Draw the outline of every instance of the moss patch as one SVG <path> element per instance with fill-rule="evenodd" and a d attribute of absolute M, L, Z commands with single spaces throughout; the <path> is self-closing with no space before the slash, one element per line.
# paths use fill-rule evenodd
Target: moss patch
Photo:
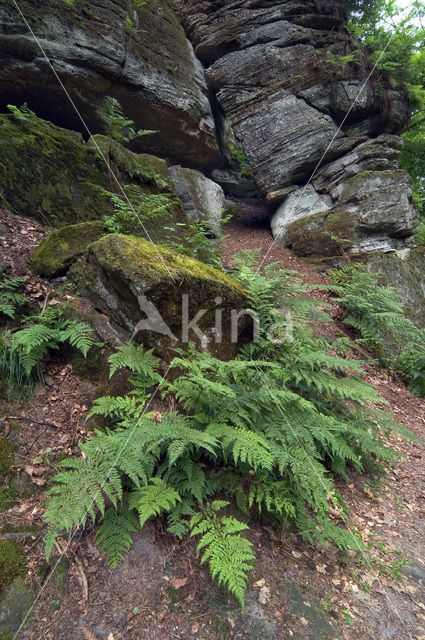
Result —
<path fill-rule="evenodd" d="M 13 463 L 14 459 L 14 454 L 16 447 L 16 445 L 3 435 L 0 435 L 0 476 L 7 476 Z"/>
<path fill-rule="evenodd" d="M 9 206 L 23 215 L 33 218 L 49 226 L 60 226 L 101 217 L 108 206 L 105 198 L 93 185 L 107 186 L 107 177 L 103 163 L 96 153 L 85 144 L 80 134 L 59 128 L 39 118 L 33 117 L 19 118 L 12 115 L 0 115 L 0 144 L 2 151 L 2 157 L 0 161 L 0 190 Z"/>
<path fill-rule="evenodd" d="M 25 572 L 26 562 L 25 557 L 20 547 L 16 543 L 11 540 L 0 540 L 0 590 L 1 590 L 8 586 L 16 577 L 23 576 Z"/>
<path fill-rule="evenodd" d="M 100 238 L 105 232 L 102 221 L 97 220 L 78 224 L 66 226 L 53 232 L 50 236 L 42 240 L 38 247 L 33 253 L 30 260 L 30 266 L 33 272 L 44 277 L 54 277 L 64 274 L 71 264 L 80 256 L 81 256 L 90 244 Z"/>

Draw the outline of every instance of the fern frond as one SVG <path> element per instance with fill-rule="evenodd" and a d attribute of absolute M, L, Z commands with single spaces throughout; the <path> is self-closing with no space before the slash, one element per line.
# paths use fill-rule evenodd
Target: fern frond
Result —
<path fill-rule="evenodd" d="M 147 520 L 152 517 L 159 515 L 164 510 L 168 511 L 177 504 L 176 503 L 181 501 L 181 497 L 176 490 L 169 486 L 161 478 L 151 478 L 149 484 L 133 492 L 130 496 L 130 507 L 138 511 L 141 529 Z"/>
<path fill-rule="evenodd" d="M 210 571 L 213 578 L 217 578 L 219 584 L 226 586 L 230 593 L 234 595 L 244 609 L 245 594 L 247 586 L 248 574 L 253 569 L 255 558 L 252 550 L 253 546 L 251 542 L 239 534 L 249 528 L 235 518 L 226 516 L 218 517 L 217 512 L 229 504 L 224 501 L 213 501 L 207 512 L 194 515 L 191 521 L 191 536 L 201 536 L 197 549 L 203 552 L 201 558 L 201 564 L 208 562 L 210 567 Z"/>
<path fill-rule="evenodd" d="M 120 506 L 118 509 L 110 508 L 106 510 L 96 534 L 96 542 L 101 550 L 109 553 L 109 565 L 112 570 L 120 564 L 123 559 L 124 553 L 128 552 L 133 542 L 131 534 L 139 530 L 137 518 L 134 513 L 124 506 Z"/>

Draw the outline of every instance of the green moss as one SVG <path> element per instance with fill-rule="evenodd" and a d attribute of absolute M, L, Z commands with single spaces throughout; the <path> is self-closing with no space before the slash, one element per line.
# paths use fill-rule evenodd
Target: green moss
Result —
<path fill-rule="evenodd" d="M 16 445 L 3 435 L 0 435 L 0 475 L 5 476 L 9 474 L 10 468 L 14 461 L 14 454 L 16 447 Z"/>
<path fill-rule="evenodd" d="M 22 550 L 13 540 L 0 540 L 0 590 L 1 590 L 8 586 L 16 577 L 23 576 L 25 572 L 26 560 Z"/>
<path fill-rule="evenodd" d="M 180 280 L 195 278 L 207 281 L 213 281 L 225 284 L 242 293 L 244 292 L 243 286 L 226 274 L 193 258 L 175 253 L 163 246 L 153 245 L 149 242 L 135 236 L 127 236 L 120 234 L 112 234 L 102 238 L 90 246 L 90 250 L 96 257 L 100 265 L 109 270 L 118 272 L 125 270 L 128 277 L 145 277 L 149 274 L 153 278 L 173 277 Z"/>
<path fill-rule="evenodd" d="M 36 117 L 21 119 L 11 115 L 0 115 L 0 145 L 2 149 L 2 157 L 0 161 L 0 189 L 6 202 L 15 210 L 26 216 L 34 218 L 45 224 L 56 227 L 102 217 L 110 206 L 106 199 L 93 185 L 107 186 L 107 178 L 104 164 L 94 151 L 85 144 L 80 134 L 62 129 Z"/>
<path fill-rule="evenodd" d="M 55 231 L 49 236 L 41 241 L 39 245 L 33 253 L 30 260 L 30 266 L 33 272 L 44 277 L 53 277 L 64 274 L 69 267 L 87 248 L 90 244 L 105 234 L 103 222 L 99 220 L 92 221 L 63 227 Z"/>

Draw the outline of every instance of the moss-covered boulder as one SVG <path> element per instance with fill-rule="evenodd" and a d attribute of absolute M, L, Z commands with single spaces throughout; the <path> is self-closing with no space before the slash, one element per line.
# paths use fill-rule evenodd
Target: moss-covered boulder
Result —
<path fill-rule="evenodd" d="M 103 221 L 97 220 L 63 227 L 55 231 L 42 241 L 33 253 L 30 260 L 30 267 L 35 274 L 46 277 L 54 277 L 64 274 L 73 262 L 82 255 L 89 245 L 100 238 L 105 232 Z"/>
<path fill-rule="evenodd" d="M 98 154 L 85 144 L 80 134 L 62 129 L 31 115 L 27 116 L 0 115 L 0 147 L 2 151 L 2 157 L 0 161 L 0 191 L 5 202 L 15 211 L 49 226 L 58 227 L 63 225 L 101 218 L 110 207 L 105 197 L 95 186 L 107 187 L 107 175 L 104 163 Z"/>
<path fill-rule="evenodd" d="M 170 355 L 170 349 L 187 345 L 190 340 L 224 357 L 234 355 L 240 333 L 246 328 L 247 317 L 234 324 L 232 337 L 231 312 L 237 313 L 249 306 L 243 289 L 239 283 L 224 273 L 195 259 L 175 253 L 162 246 L 155 246 L 139 237 L 111 234 L 104 237 L 92 244 L 85 255 L 71 268 L 69 276 L 76 282 L 79 290 L 91 300 L 95 307 L 107 314 L 114 323 L 141 342 L 155 348 L 158 354 L 165 357 Z M 222 329 L 216 327 L 216 309 L 222 310 Z M 196 331 L 189 323 L 199 312 Z"/>

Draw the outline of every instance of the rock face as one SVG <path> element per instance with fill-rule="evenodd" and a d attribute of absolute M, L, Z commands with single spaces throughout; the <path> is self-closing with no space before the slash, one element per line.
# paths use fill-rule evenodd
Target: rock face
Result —
<path fill-rule="evenodd" d="M 102 238 L 90 246 L 86 255 L 71 268 L 70 277 L 76 282 L 78 289 L 90 299 L 95 307 L 110 317 L 115 324 L 132 336 L 151 347 L 165 359 L 170 359 L 173 349 L 186 346 L 190 340 L 223 358 L 235 356 L 239 334 L 246 328 L 246 316 L 240 323 L 233 341 L 231 333 L 231 310 L 238 312 L 249 306 L 242 287 L 233 279 L 222 272 L 191 258 L 177 254 L 161 246 L 154 246 L 143 239 L 132 236 L 113 234 Z M 217 331 L 215 314 L 218 307 L 223 310 L 223 336 Z M 188 324 L 199 312 L 199 332 L 193 331 Z"/>
<path fill-rule="evenodd" d="M 81 134 L 63 129 L 32 115 L 0 115 L 0 142 L 3 160 L 0 164 L 0 192 L 4 201 L 11 209 L 51 227 L 59 227 L 97 220 L 113 216 L 116 208 L 107 192 L 118 193 L 122 199 L 135 214 L 136 227 L 132 231 L 158 242 L 177 241 L 184 245 L 190 226 L 181 202 L 174 190 L 166 162 L 154 156 L 131 152 L 118 142 L 106 136 L 95 135 L 85 144 Z M 139 204 L 144 196 L 160 196 L 159 206 L 151 212 Z M 47 269 L 44 275 L 52 275 L 56 268 L 48 259 L 43 268 Z M 68 258 L 64 255 L 57 259 L 65 267 Z M 176 229 L 170 233 L 167 229 L 174 225 Z M 62 233 L 61 242 L 65 239 Z"/>
<path fill-rule="evenodd" d="M 246 156 L 258 185 L 266 199 L 277 210 L 271 222 L 275 239 L 304 255 L 332 255 L 341 251 L 356 253 L 373 250 L 405 249 L 418 226 L 417 212 L 412 202 L 412 189 L 408 175 L 399 170 L 397 164 L 401 141 L 395 134 L 401 132 L 409 117 L 408 101 L 401 91 L 394 89 L 385 79 L 373 78 L 369 81 L 370 64 L 345 32 L 345 2 L 325 0 L 302 2 L 272 0 L 262 3 L 251 0 L 236 0 L 226 3 L 201 0 L 187 0 L 184 23 L 197 54 L 205 65 L 208 83 L 215 92 L 236 141 Z"/>
<path fill-rule="evenodd" d="M 350 153 L 319 170 L 309 186 L 300 188 L 289 196 L 272 218 L 272 230 L 275 238 L 280 244 L 288 246 L 301 255 L 324 256 L 334 256 L 343 253 L 351 255 L 374 251 L 388 251 L 404 249 L 412 244 L 412 236 L 417 232 L 419 225 L 418 213 L 412 201 L 413 192 L 411 182 L 406 173 L 398 168 L 397 160 L 401 147 L 399 137 L 383 135 L 374 140 L 368 140 L 359 145 Z"/>
<path fill-rule="evenodd" d="M 202 67 L 184 33 L 171 0 L 136 3 L 119 0 L 101 0 L 89 8 L 84 0 L 68 3 L 56 0 L 24 0 L 18 5 L 78 109 L 91 133 L 104 133 L 104 122 L 101 115 L 104 97 L 109 95 L 117 99 L 124 108 L 126 116 L 134 120 L 137 128 L 157 130 L 159 134 L 142 138 L 144 148 L 158 155 L 202 167 L 214 166 L 220 162 L 213 119 Z M 11 0 L 2 0 L 0 7 L 0 109 L 11 103 L 19 106 L 25 102 L 42 117 L 62 126 L 82 132 L 86 136 L 87 132 L 19 13 Z"/>
<path fill-rule="evenodd" d="M 217 236 L 220 235 L 221 229 L 222 210 L 225 204 L 225 196 L 222 188 L 217 184 L 204 176 L 201 172 L 191 169 L 184 168 L 177 165 L 169 169 L 175 189 L 182 202 L 187 215 L 191 220 L 202 220 L 206 221 L 211 229 Z"/>

